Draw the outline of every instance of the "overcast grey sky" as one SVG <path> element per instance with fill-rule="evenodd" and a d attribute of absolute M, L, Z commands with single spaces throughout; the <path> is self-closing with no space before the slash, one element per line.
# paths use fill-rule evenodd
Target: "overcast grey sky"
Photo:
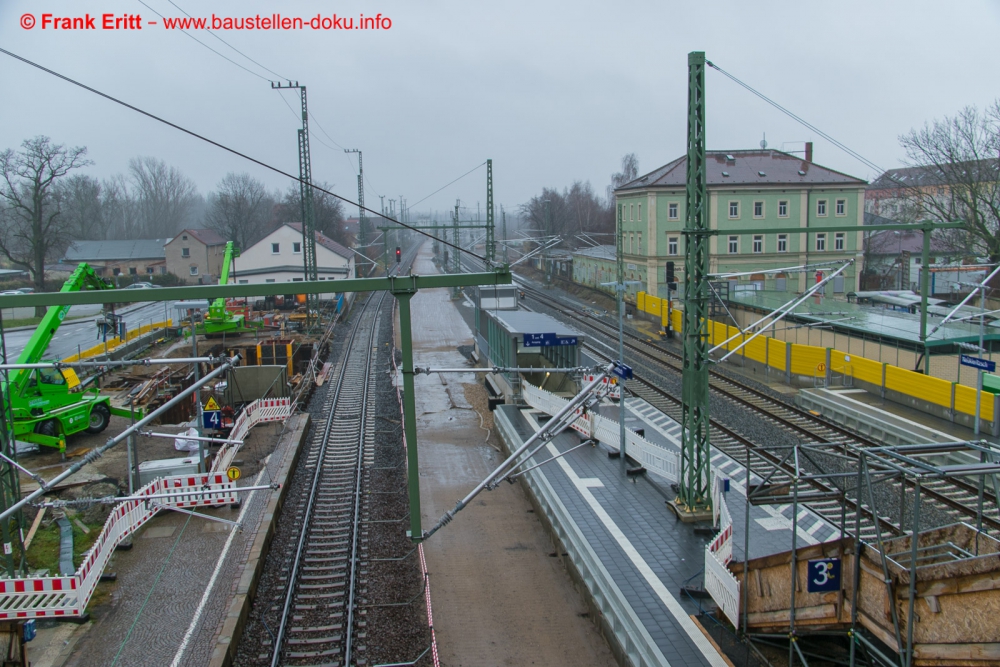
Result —
<path fill-rule="evenodd" d="M 356 197 L 356 163 L 337 146 L 362 149 L 369 186 L 366 203 L 377 209 L 379 194 L 415 202 L 488 158 L 494 158 L 496 202 L 515 208 L 546 186 L 560 188 L 587 179 L 601 194 L 624 153 L 636 152 L 643 173 L 681 155 L 684 150 L 687 52 L 702 49 L 708 58 L 884 168 L 898 166 L 904 158 L 896 137 L 928 120 L 1000 97 L 996 50 L 1000 5 L 996 0 L 865 2 L 466 2 L 346 2 L 255 0 L 228 2 L 173 0 L 191 15 L 367 16 L 382 12 L 393 24 L 383 31 L 217 31 L 220 37 L 266 67 L 307 85 L 310 111 L 329 137 L 313 123 L 313 174 L 353 201 Z M 165 30 L 161 20 L 137 0 L 0 0 L 0 46 L 285 170 L 297 173 L 296 115 L 297 95 L 272 91 L 266 79 L 274 77 L 202 31 L 191 34 L 264 78 L 245 72 L 178 31 Z M 16 148 L 23 139 L 43 133 L 59 143 L 87 146 L 95 165 L 85 171 L 99 178 L 123 171 L 130 156 L 153 155 L 180 169 L 207 194 L 228 171 L 247 171 L 273 187 L 286 189 L 287 180 L 0 54 L 0 148 Z M 765 131 L 770 147 L 796 150 L 812 139 L 816 162 L 870 180 L 871 170 L 711 70 L 707 75 L 709 149 L 755 149 Z M 160 22 L 137 30 L 64 32 L 41 28 L 42 13 L 71 16 L 132 13 Z M 459 197 L 471 206 L 486 198 L 484 168 L 415 207 L 446 209 Z M 169 0 L 143 0 L 166 17 L 184 16 Z M 23 14 L 32 13 L 38 22 L 30 31 L 19 25 Z"/>

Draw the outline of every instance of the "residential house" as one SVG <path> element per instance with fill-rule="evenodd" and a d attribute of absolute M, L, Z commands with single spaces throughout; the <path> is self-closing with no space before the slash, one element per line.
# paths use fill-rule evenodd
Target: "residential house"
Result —
<path fill-rule="evenodd" d="M 947 208 L 953 189 L 958 187 L 966 198 L 971 195 L 969 188 L 983 188 L 976 198 L 984 197 L 991 198 L 995 193 L 995 185 L 1000 179 L 1000 162 L 995 158 L 971 161 L 950 163 L 941 166 L 931 165 L 892 169 L 883 173 L 868 186 L 866 192 L 866 210 L 871 213 L 909 222 L 928 217 L 940 217 L 935 210 L 928 211 L 921 201 L 935 200 Z"/>
<path fill-rule="evenodd" d="M 865 181 L 813 163 L 811 145 L 807 145 L 805 158 L 770 149 L 706 152 L 706 169 L 709 227 L 718 232 L 710 238 L 710 273 L 746 273 L 737 280 L 761 282 L 766 276 L 758 271 L 816 263 L 862 258 Z M 628 289 L 633 293 L 638 289 L 666 297 L 665 262 L 674 261 L 676 278 L 683 285 L 685 242 L 682 232 L 686 215 L 686 155 L 615 189 L 616 205 L 621 217 L 627 281 L 642 281 L 643 287 Z M 848 268 L 830 287 L 832 294 L 856 290 L 861 269 L 857 265 Z M 804 290 L 813 278 L 811 273 L 788 274 L 788 289 Z M 740 232 L 745 229 L 776 230 L 749 234 Z M 824 229 L 857 226 L 858 231 Z"/>
<path fill-rule="evenodd" d="M 871 233 L 866 241 L 864 273 L 866 279 L 863 289 L 879 289 L 920 290 L 920 274 L 922 258 L 923 233 L 918 231 L 901 231 L 886 230 Z M 929 263 L 932 267 L 932 278 L 935 265 L 959 265 L 963 258 L 962 253 L 944 240 L 931 234 Z M 953 283 L 943 280 L 941 285 L 931 285 L 932 292 L 943 296 L 953 291 Z M 889 222 L 883 219 L 882 224 Z"/>
<path fill-rule="evenodd" d="M 190 284 L 216 284 L 220 277 L 225 250 L 226 240 L 212 229 L 185 229 L 164 245 L 165 257 L 167 272 L 172 273 Z"/>
<path fill-rule="evenodd" d="M 304 277 L 303 255 L 302 248 L 303 236 L 301 223 L 286 223 L 243 252 L 236 262 L 236 281 L 240 284 L 250 284 L 303 281 Z M 354 253 L 340 244 L 321 233 L 316 231 L 316 255 L 318 280 L 333 280 L 353 277 L 355 269 Z"/>
<path fill-rule="evenodd" d="M 85 262 L 92 267 L 99 276 L 110 278 L 118 276 L 128 276 L 130 282 L 147 280 L 151 276 L 167 273 L 164 246 L 172 240 L 170 238 L 155 239 L 89 241 L 85 240 L 71 242 L 60 262 L 74 267 L 81 262 Z"/>

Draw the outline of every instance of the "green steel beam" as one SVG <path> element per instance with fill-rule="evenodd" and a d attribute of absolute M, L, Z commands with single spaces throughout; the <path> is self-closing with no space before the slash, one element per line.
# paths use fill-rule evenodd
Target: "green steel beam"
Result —
<path fill-rule="evenodd" d="M 510 268 L 498 266 L 493 272 L 368 278 L 353 278 L 337 280 L 282 283 L 212 285 L 161 288 L 153 290 L 121 290 L 39 293 L 12 295 L 0 295 L 0 308 L 117 303 L 158 302 L 191 299 L 210 300 L 221 297 L 230 298 L 279 295 L 308 292 L 313 294 L 374 291 L 400 289 L 402 285 L 416 289 L 508 284 L 512 283 Z"/>
<path fill-rule="evenodd" d="M 456 226 L 453 224 L 446 225 L 438 225 L 414 226 L 414 229 L 423 231 L 424 230 L 438 230 L 442 229 L 447 230 L 452 230 Z M 488 225 L 477 224 L 475 225 L 459 225 L 459 229 L 485 229 Z M 402 229 L 398 226 L 386 226 L 382 227 L 378 227 L 379 230 L 395 230 Z"/>
<path fill-rule="evenodd" d="M 487 189 L 486 212 L 486 227 L 485 254 L 486 266 L 489 267 L 493 265 L 495 258 L 495 223 L 493 193 L 493 180 L 492 159 L 487 159 Z"/>
<path fill-rule="evenodd" d="M 399 308 L 403 385 L 403 422 L 407 461 L 408 490 L 410 514 L 410 526 L 408 535 L 413 542 L 421 542 L 423 534 L 421 523 L 419 466 L 417 444 L 415 395 L 410 300 L 417 290 L 402 285 L 391 291 L 397 300 Z"/>
<path fill-rule="evenodd" d="M 707 308 L 709 289 L 709 242 L 710 236 L 706 177 L 705 112 L 705 52 L 690 52 L 689 60 L 687 148 L 686 225 L 683 231 L 686 244 L 683 343 L 682 409 L 682 445 L 679 480 L 679 491 L 675 501 L 681 518 L 697 518 L 712 509 L 710 488 L 709 397 L 708 313 Z"/>

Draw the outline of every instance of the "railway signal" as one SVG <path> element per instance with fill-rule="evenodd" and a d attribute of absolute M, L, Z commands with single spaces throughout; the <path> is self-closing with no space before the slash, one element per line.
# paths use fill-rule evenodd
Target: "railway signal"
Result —
<path fill-rule="evenodd" d="M 401 264 L 401 248 L 397 247 L 395 252 L 396 256 L 396 260 L 397 264 Z"/>

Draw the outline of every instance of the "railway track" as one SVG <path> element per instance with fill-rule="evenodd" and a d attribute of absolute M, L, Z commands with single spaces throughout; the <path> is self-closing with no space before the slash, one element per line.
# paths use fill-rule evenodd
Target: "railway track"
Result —
<path fill-rule="evenodd" d="M 750 410 L 776 427 L 795 436 L 801 443 L 840 444 L 845 450 L 849 447 L 868 448 L 882 445 L 855 432 L 781 400 L 718 371 L 710 371 L 710 388 L 715 396 Z M 625 330 L 625 348 L 642 359 L 641 370 L 634 371 L 638 384 L 633 386 L 633 392 L 677 421 L 681 421 L 680 399 L 658 386 L 657 377 L 663 374 L 681 375 L 681 355 Z M 962 479 L 935 479 L 923 481 L 921 492 L 943 515 L 954 521 L 977 520 L 979 488 L 974 484 Z M 617 327 L 554 299 L 545 293 L 522 282 L 522 290 L 533 300 L 550 310 L 552 314 L 566 318 L 590 334 L 591 340 L 601 340 L 606 346 L 588 345 L 589 351 L 598 358 L 609 360 L 611 351 L 617 348 Z M 712 418 L 710 439 L 713 445 L 737 461 L 746 462 L 747 450 L 751 451 L 751 467 L 756 473 L 768 474 L 754 465 L 755 461 L 768 471 L 781 460 L 775 453 Z M 983 528 L 989 531 L 1000 531 L 1000 521 L 996 518 L 1000 510 L 996 497 L 987 489 L 984 493 Z M 812 509 L 837 526 L 844 517 L 840 502 L 827 500 L 808 504 Z M 861 534 L 864 539 L 875 539 L 875 518 L 866 505 L 861 506 Z M 902 533 L 899 517 L 880 516 L 878 521 L 882 530 L 891 534 Z M 791 480 L 792 467 L 784 464 L 783 471 L 773 478 L 774 484 L 783 484 Z M 854 527 L 856 507 L 849 502 L 846 512 L 847 525 Z M 812 484 L 818 491 L 831 493 L 837 490 L 831 485 L 817 481 Z M 912 481 L 906 480 L 907 487 L 912 489 Z"/>

